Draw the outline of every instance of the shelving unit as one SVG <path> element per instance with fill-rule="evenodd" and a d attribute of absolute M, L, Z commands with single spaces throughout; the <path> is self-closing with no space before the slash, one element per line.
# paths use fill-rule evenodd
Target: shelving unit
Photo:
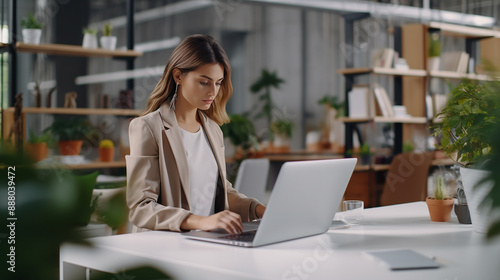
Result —
<path fill-rule="evenodd" d="M 138 57 L 142 55 L 142 52 L 138 52 L 131 50 L 119 50 L 93 49 L 89 49 L 79 46 L 59 44 L 39 44 L 41 45 L 26 44 L 22 42 L 16 42 L 16 48 L 17 52 L 39 53 L 43 53 L 51 55 L 66 56 L 98 57 L 130 58 Z"/>
<path fill-rule="evenodd" d="M 134 59 L 141 56 L 144 53 L 134 51 L 134 16 L 135 4 L 133 0 L 126 0 L 126 7 L 127 15 L 126 20 L 127 50 L 86 49 L 78 45 L 54 44 L 44 44 L 36 45 L 17 42 L 16 36 L 12 36 L 10 44 L 0 44 L 0 50 L 8 49 L 11 60 L 9 64 L 9 84 L 10 100 L 11 106 L 14 104 L 14 97 L 17 93 L 17 58 L 18 53 L 41 53 L 49 55 L 58 56 L 91 57 L 107 57 L 126 61 L 126 70 L 134 70 Z M 143 110 L 127 109 L 85 108 L 40 108 L 28 107 L 22 109 L 21 113 L 23 122 L 19 125 L 22 127 L 24 141 L 26 141 L 26 114 L 79 115 L 103 115 L 126 116 L 135 116 L 141 113 Z M 110 162 L 101 162 L 97 161 L 80 164 L 66 165 L 66 168 L 77 169 L 121 168 L 125 167 L 125 161 L 121 160 Z M 3 136 L 8 137 L 11 128 L 14 124 L 14 116 L 15 108 L 10 107 L 2 110 L 2 124 Z M 16 1 L 11 1 L 11 22 L 9 23 L 11 34 L 17 34 L 17 6 Z M 132 77 L 126 80 L 128 90 L 133 90 L 135 85 Z M 18 145 L 23 146 L 20 139 L 14 139 Z"/>

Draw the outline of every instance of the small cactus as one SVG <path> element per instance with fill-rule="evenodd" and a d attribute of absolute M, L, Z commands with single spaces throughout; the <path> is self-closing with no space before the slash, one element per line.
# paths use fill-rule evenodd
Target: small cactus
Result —
<path fill-rule="evenodd" d="M 112 25 L 110 23 L 106 23 L 103 27 L 103 36 L 112 36 Z"/>
<path fill-rule="evenodd" d="M 99 148 L 113 148 L 114 146 L 114 145 L 112 141 L 108 139 L 105 139 L 101 141 L 99 145 Z"/>
<path fill-rule="evenodd" d="M 444 181 L 442 176 L 438 176 L 436 182 L 436 187 L 434 193 L 434 198 L 437 200 L 441 200 L 445 199 Z"/>

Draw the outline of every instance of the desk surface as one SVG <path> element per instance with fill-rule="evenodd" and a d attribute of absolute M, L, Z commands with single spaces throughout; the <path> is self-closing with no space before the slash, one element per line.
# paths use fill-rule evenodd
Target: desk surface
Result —
<path fill-rule="evenodd" d="M 61 247 L 61 271 L 64 263 L 70 263 L 85 267 L 111 272 L 117 272 L 124 268 L 141 264 L 153 265 L 171 274 L 177 279 L 195 279 L 203 276 L 204 279 L 366 279 L 498 279 L 500 272 L 500 239 L 490 243 L 484 242 L 484 235 L 473 232 L 471 226 L 459 224 L 455 216 L 447 223 L 430 222 L 425 202 L 419 202 L 392 206 L 366 209 L 362 224 L 348 229 L 331 230 L 326 234 L 250 249 L 209 243 L 185 239 L 177 233 L 169 232 L 149 232 L 88 239 L 94 244 L 93 249 L 70 244 Z M 364 251 L 373 250 L 394 249 L 408 248 L 436 259 L 442 266 L 437 269 L 391 271 L 365 255 Z"/>

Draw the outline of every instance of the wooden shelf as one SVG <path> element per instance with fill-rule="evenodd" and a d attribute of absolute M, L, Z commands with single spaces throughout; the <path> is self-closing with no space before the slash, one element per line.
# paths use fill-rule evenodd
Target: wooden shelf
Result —
<path fill-rule="evenodd" d="M 360 68 L 350 68 L 338 69 L 337 73 L 344 75 L 352 75 L 363 74 L 367 74 L 372 72 L 372 68 L 364 67 Z"/>
<path fill-rule="evenodd" d="M 434 71 L 430 71 L 430 77 L 440 78 L 455 79 L 464 79 L 477 80 L 488 81 L 492 80 L 488 75 L 482 74 L 475 74 L 469 73 L 471 74 L 466 74 L 450 71 L 432 70 Z"/>
<path fill-rule="evenodd" d="M 445 35 L 461 37 L 468 38 L 482 38 L 495 37 L 500 38 L 500 31 L 482 28 L 464 26 L 438 22 L 430 22 L 428 27 L 434 29 L 439 29 Z"/>
<path fill-rule="evenodd" d="M 374 117 L 374 122 L 379 123 L 406 123 L 423 124 L 427 123 L 427 119 L 424 117 L 385 117 L 378 116 Z"/>
<path fill-rule="evenodd" d="M 376 116 L 373 118 L 355 118 L 343 117 L 339 120 L 345 123 L 358 123 L 369 122 L 373 121 L 377 123 L 408 123 L 423 124 L 427 123 L 427 119 L 424 117 L 388 117 Z"/>
<path fill-rule="evenodd" d="M 376 74 L 380 74 L 398 76 L 408 76 L 423 77 L 427 76 L 427 70 L 413 69 L 404 70 L 400 69 L 388 68 L 374 67 L 376 68 L 373 68 L 373 73 Z"/>
<path fill-rule="evenodd" d="M 373 120 L 372 118 L 354 118 L 346 117 L 343 117 L 339 118 L 340 121 L 346 123 L 360 123 L 369 122 Z"/>
<path fill-rule="evenodd" d="M 129 50 L 116 50 L 94 49 L 87 49 L 80 46 L 57 44 L 41 44 L 39 45 L 27 44 L 20 42 L 16 42 L 16 48 L 18 52 L 43 53 L 51 55 L 70 56 L 97 57 L 137 57 L 142 55 L 142 52 L 137 52 Z"/>
<path fill-rule="evenodd" d="M 143 110 L 133 109 L 116 109 L 94 108 L 60 108 L 26 107 L 22 109 L 22 113 L 43 114 L 57 114 L 80 115 L 110 115 L 131 116 L 135 116 L 140 114 Z M 9 113 L 13 113 L 15 108 L 10 107 L 3 110 Z"/>
<path fill-rule="evenodd" d="M 121 161 L 105 162 L 96 161 L 94 162 L 85 163 L 81 164 L 65 165 L 67 168 L 72 169 L 91 169 L 110 168 L 121 168 L 126 167 L 126 163 L 125 161 Z"/>
<path fill-rule="evenodd" d="M 361 68 L 350 68 L 340 69 L 336 72 L 343 75 L 357 75 L 368 74 L 370 73 L 383 75 L 400 76 L 410 76 L 423 77 L 427 76 L 427 72 L 425 70 L 413 69 L 404 70 L 398 69 L 377 67 L 373 68 L 363 67 Z"/>

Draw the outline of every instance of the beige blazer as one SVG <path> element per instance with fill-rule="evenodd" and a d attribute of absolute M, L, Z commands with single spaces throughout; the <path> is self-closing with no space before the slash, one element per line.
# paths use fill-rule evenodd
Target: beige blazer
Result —
<path fill-rule="evenodd" d="M 127 182 L 127 203 L 130 210 L 129 219 L 134 226 L 133 232 L 152 230 L 160 230 L 181 231 L 180 225 L 190 213 L 190 184 L 188 163 L 179 127 L 174 113 L 165 102 L 158 110 L 146 115 L 132 120 L 129 127 L 130 155 L 126 156 Z M 238 193 L 226 179 L 225 157 L 222 131 L 218 124 L 199 111 L 201 122 L 213 151 L 219 168 L 219 177 L 218 188 L 224 191 L 220 200 L 221 208 L 228 209 L 240 215 L 243 221 L 248 221 L 256 219 L 255 209 L 259 202 L 242 194 Z"/>

